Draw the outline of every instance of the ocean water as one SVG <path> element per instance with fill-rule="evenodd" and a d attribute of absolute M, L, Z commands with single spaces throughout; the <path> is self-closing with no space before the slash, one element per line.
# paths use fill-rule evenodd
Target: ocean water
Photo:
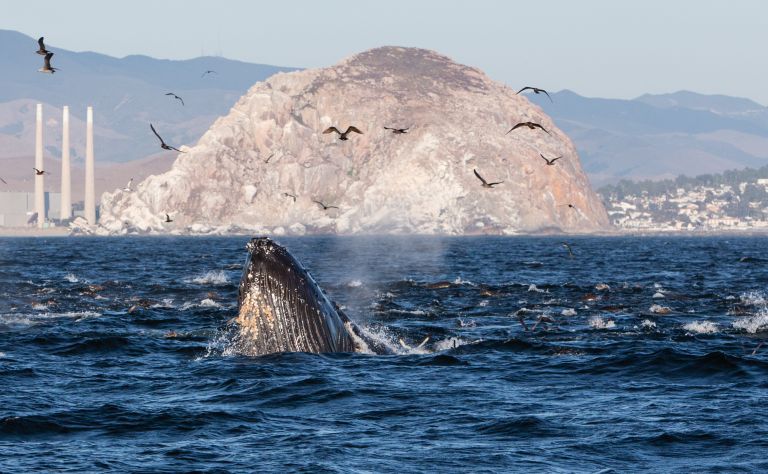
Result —
<path fill-rule="evenodd" d="M 277 239 L 306 265 L 324 289 L 370 334 L 397 350 L 397 355 L 339 354 L 278 354 L 254 358 L 240 353 L 229 337 L 247 238 L 40 238 L 0 239 L 0 472 L 571 472 L 768 472 L 768 343 L 768 239 L 760 237 L 568 238 L 575 256 L 570 259 L 559 238 L 306 237 Z"/>

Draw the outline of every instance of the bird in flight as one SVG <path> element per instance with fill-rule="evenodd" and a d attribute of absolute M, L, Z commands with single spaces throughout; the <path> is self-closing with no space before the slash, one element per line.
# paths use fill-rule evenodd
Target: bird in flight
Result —
<path fill-rule="evenodd" d="M 35 174 L 38 175 L 51 174 L 43 170 L 39 170 L 36 168 L 32 168 L 35 170 Z"/>
<path fill-rule="evenodd" d="M 201 76 L 201 78 L 208 74 L 219 74 L 216 71 L 212 70 L 206 70 Z"/>
<path fill-rule="evenodd" d="M 164 222 L 168 223 L 173 222 L 173 219 L 170 218 L 169 214 L 165 213 L 167 214 L 165 214 L 166 218 Z"/>
<path fill-rule="evenodd" d="M 167 145 L 164 141 L 156 131 L 152 124 L 150 123 L 151 130 L 160 141 L 161 143 L 161 148 L 167 150 L 174 150 L 181 153 L 186 153 L 174 147 Z"/>
<path fill-rule="evenodd" d="M 0 176 L 0 181 L 5 184 L 7 184 L 7 182 L 1 177 Z"/>
<path fill-rule="evenodd" d="M 50 61 L 54 53 L 50 52 L 46 53 L 48 54 L 45 54 L 43 67 L 38 70 L 40 72 L 53 74 L 57 70 L 59 69 L 52 67 Z"/>
<path fill-rule="evenodd" d="M 315 200 L 312 201 L 320 205 L 323 209 L 324 210 L 333 209 L 331 208 L 340 209 L 336 206 L 325 205 L 324 203 L 323 203 L 319 201 Z"/>
<path fill-rule="evenodd" d="M 562 242 L 562 245 L 567 249 L 569 256 L 569 258 L 574 258 L 575 256 L 570 245 L 566 242 Z"/>
<path fill-rule="evenodd" d="M 552 166 L 558 159 L 562 158 L 562 155 L 554 158 L 552 159 L 547 159 L 544 155 L 540 153 L 541 158 L 545 160 L 546 164 L 547 165 Z"/>
<path fill-rule="evenodd" d="M 129 181 L 125 187 L 124 186 L 123 191 L 127 192 L 131 192 L 132 191 L 131 187 L 132 187 L 133 178 L 131 177 Z"/>
<path fill-rule="evenodd" d="M 167 96 L 173 96 L 173 98 L 177 99 L 181 102 L 183 106 L 185 105 L 183 99 L 179 96 L 172 92 L 171 92 L 164 94 Z"/>
<path fill-rule="evenodd" d="M 387 126 L 383 127 L 385 130 L 390 130 L 395 134 L 406 134 L 410 127 L 404 128 L 398 128 L 386 127 Z"/>
<path fill-rule="evenodd" d="M 359 129 L 353 126 L 348 127 L 345 132 L 341 132 L 335 127 L 331 126 L 322 133 L 327 134 L 332 132 L 336 132 L 339 136 L 339 140 L 344 141 L 348 140 L 347 136 L 350 132 L 354 132 L 360 134 L 364 134 Z"/>
<path fill-rule="evenodd" d="M 40 37 L 38 40 L 39 49 L 36 52 L 37 54 L 45 56 L 50 52 L 45 48 L 44 41 L 44 37 Z"/>
<path fill-rule="evenodd" d="M 532 122 L 528 121 L 530 122 L 522 122 L 517 124 L 508 131 L 505 135 L 520 127 L 528 127 L 528 128 L 533 130 L 534 129 L 539 128 L 544 131 L 548 134 L 550 134 L 543 126 L 537 123 Z"/>
<path fill-rule="evenodd" d="M 569 203 L 569 204 L 562 205 L 561 207 L 567 207 L 572 209 L 576 209 L 576 208 L 573 204 Z"/>
<path fill-rule="evenodd" d="M 295 204 L 296 201 L 296 196 L 292 194 L 285 192 L 282 194 L 287 197 L 291 197 L 293 200 Z"/>
<path fill-rule="evenodd" d="M 553 101 L 551 97 L 546 90 L 539 88 L 529 86 L 525 86 L 516 93 L 519 94 L 526 90 L 531 90 L 536 94 L 544 93 L 549 98 L 552 103 Z"/>
<path fill-rule="evenodd" d="M 274 155 L 274 153 L 273 153 L 268 157 L 264 160 L 265 165 L 266 164 L 268 164 L 270 160 Z"/>
<path fill-rule="evenodd" d="M 482 182 L 482 186 L 485 188 L 494 188 L 492 187 L 498 184 L 502 184 L 504 182 L 495 182 L 489 183 L 478 173 L 476 169 L 472 169 L 476 177 Z"/>

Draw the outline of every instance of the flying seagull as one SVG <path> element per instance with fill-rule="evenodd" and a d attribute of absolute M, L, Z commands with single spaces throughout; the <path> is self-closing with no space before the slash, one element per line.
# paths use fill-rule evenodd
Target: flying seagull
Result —
<path fill-rule="evenodd" d="M 360 134 L 364 134 L 359 129 L 355 127 L 350 125 L 344 133 L 340 132 L 337 128 L 332 126 L 325 130 L 322 134 L 327 134 L 332 132 L 336 132 L 339 136 L 339 140 L 345 141 L 349 139 L 347 136 L 350 132 L 354 132 Z"/>
<path fill-rule="evenodd" d="M 201 78 L 208 74 L 214 73 L 212 74 L 219 74 L 216 71 L 212 70 L 206 70 L 201 76 Z"/>
<path fill-rule="evenodd" d="M 285 192 L 282 194 L 287 197 L 291 197 L 293 200 L 295 204 L 296 201 L 296 196 L 292 194 Z"/>
<path fill-rule="evenodd" d="M 156 131 L 151 123 L 150 124 L 151 130 L 160 141 L 161 143 L 161 148 L 167 150 L 174 150 L 181 153 L 186 153 L 174 147 L 167 145 L 164 141 Z"/>
<path fill-rule="evenodd" d="M 36 168 L 32 168 L 35 170 L 35 174 L 38 175 L 50 174 L 50 173 L 43 170 L 39 170 Z"/>
<path fill-rule="evenodd" d="M 274 155 L 274 153 L 271 153 L 269 157 L 268 156 L 264 162 L 266 164 L 268 164 L 270 160 Z"/>
<path fill-rule="evenodd" d="M 334 206 L 325 205 L 325 204 L 319 201 L 315 200 L 312 201 L 320 205 L 323 209 L 324 210 L 333 209 L 331 208 L 339 209 L 338 207 Z"/>
<path fill-rule="evenodd" d="M 569 258 L 573 258 L 575 257 L 571 247 L 568 243 L 564 242 L 562 242 L 562 245 L 567 249 L 569 256 Z"/>
<path fill-rule="evenodd" d="M 185 105 L 183 99 L 179 96 L 172 92 L 171 92 L 164 94 L 167 96 L 173 96 L 173 98 L 177 99 L 181 102 L 183 106 Z"/>
<path fill-rule="evenodd" d="M 127 192 L 131 192 L 132 191 L 131 186 L 132 186 L 133 178 L 131 177 L 129 181 L 123 190 L 123 191 Z"/>
<path fill-rule="evenodd" d="M 383 127 L 385 130 L 390 130 L 395 134 L 406 134 L 410 127 L 404 128 L 398 128 L 386 127 L 387 126 Z"/>
<path fill-rule="evenodd" d="M 173 219 L 170 218 L 169 214 L 165 213 L 167 214 L 165 214 L 166 218 L 164 222 L 168 223 L 173 222 Z"/>
<path fill-rule="evenodd" d="M 489 183 L 478 173 L 476 169 L 472 169 L 476 177 L 482 182 L 482 186 L 485 188 L 494 188 L 492 187 L 496 185 L 504 182 L 495 182 Z"/>
<path fill-rule="evenodd" d="M 40 72 L 53 74 L 59 68 L 56 68 L 52 67 L 50 61 L 54 53 L 50 52 L 46 53 L 48 54 L 45 54 L 43 67 L 38 70 Z"/>
<path fill-rule="evenodd" d="M 547 165 L 552 166 L 558 159 L 562 158 L 562 155 L 554 158 L 550 160 L 545 157 L 544 156 L 544 155 L 540 153 L 541 158 L 545 160 L 546 164 Z"/>
<path fill-rule="evenodd" d="M 552 103 L 553 101 L 551 97 L 546 90 L 539 88 L 529 86 L 525 86 L 516 93 L 519 94 L 526 90 L 531 90 L 536 94 L 544 93 L 549 98 Z"/>
<path fill-rule="evenodd" d="M 520 127 L 527 127 L 530 129 L 534 129 L 539 128 L 549 134 L 550 134 L 543 126 L 537 123 L 532 122 L 528 121 L 530 122 L 522 122 L 517 124 L 508 131 L 505 135 Z"/>
<path fill-rule="evenodd" d="M 45 56 L 50 52 L 45 48 L 44 41 L 44 37 L 40 37 L 38 40 L 39 47 L 38 51 L 36 51 L 37 54 Z"/>

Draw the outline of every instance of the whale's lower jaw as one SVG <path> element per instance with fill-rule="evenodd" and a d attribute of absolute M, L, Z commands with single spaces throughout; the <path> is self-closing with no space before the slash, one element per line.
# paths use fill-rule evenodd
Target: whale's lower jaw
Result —
<path fill-rule="evenodd" d="M 314 353 L 337 352 L 354 352 L 357 348 L 345 325 L 348 320 L 327 297 L 311 276 L 287 250 L 266 238 L 257 238 L 248 243 L 249 255 L 240 284 L 239 295 L 239 309 L 236 321 L 239 332 L 239 342 L 250 355 L 261 355 L 280 352 L 309 352 Z"/>

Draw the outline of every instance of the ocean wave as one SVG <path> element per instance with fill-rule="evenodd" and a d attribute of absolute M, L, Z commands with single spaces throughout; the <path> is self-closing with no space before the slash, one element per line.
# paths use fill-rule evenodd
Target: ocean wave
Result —
<path fill-rule="evenodd" d="M 575 316 L 577 313 L 575 309 L 571 308 L 567 308 L 563 310 L 562 309 L 561 315 L 566 316 Z"/>
<path fill-rule="evenodd" d="M 768 312 L 762 312 L 752 316 L 742 317 L 732 323 L 732 327 L 735 329 L 743 330 L 749 333 L 754 334 L 760 332 L 768 331 Z"/>
<path fill-rule="evenodd" d="M 588 322 L 590 326 L 594 329 L 612 329 L 616 327 L 615 322 L 610 319 L 606 320 L 599 316 L 592 316 Z"/>
<path fill-rule="evenodd" d="M 361 280 L 357 279 L 353 280 L 352 280 L 347 283 L 346 286 L 352 288 L 357 288 L 362 286 L 363 284 Z"/>
<path fill-rule="evenodd" d="M 768 306 L 768 301 L 764 292 L 760 291 L 749 291 L 741 294 L 739 297 L 742 303 L 745 304 L 755 306 L 760 306 L 764 307 Z"/>
<path fill-rule="evenodd" d="M 717 324 L 709 321 L 695 321 L 685 324 L 682 328 L 689 332 L 696 334 L 713 334 L 718 333 L 719 329 Z"/>
<path fill-rule="evenodd" d="M 187 283 L 192 283 L 200 285 L 208 285 L 221 286 L 226 285 L 230 283 L 230 279 L 224 271 L 220 270 L 212 270 L 207 272 L 203 275 L 199 276 L 189 279 L 183 280 Z"/>

